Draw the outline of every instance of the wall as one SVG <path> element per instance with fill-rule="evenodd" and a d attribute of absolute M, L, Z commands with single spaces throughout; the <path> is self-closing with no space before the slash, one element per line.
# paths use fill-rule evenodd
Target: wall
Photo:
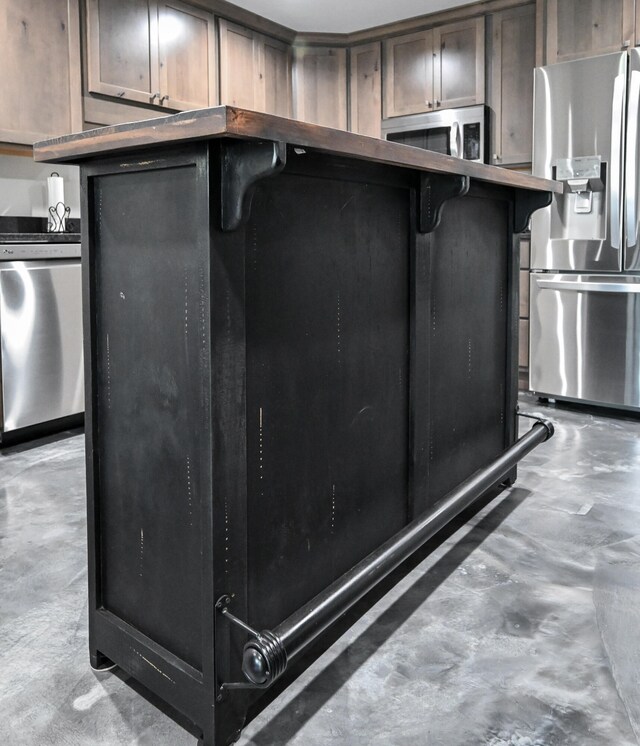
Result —
<path fill-rule="evenodd" d="M 65 179 L 65 203 L 72 208 L 70 217 L 80 218 L 79 168 L 73 166 L 42 164 L 35 163 L 31 157 L 0 154 L 0 216 L 15 216 L 48 217 L 46 179 L 55 170 Z"/>

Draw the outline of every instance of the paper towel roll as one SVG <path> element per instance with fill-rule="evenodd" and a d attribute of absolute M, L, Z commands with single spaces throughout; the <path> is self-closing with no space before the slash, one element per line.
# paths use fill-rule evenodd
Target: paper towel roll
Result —
<path fill-rule="evenodd" d="M 66 228 L 64 196 L 64 180 L 55 171 L 51 176 L 47 178 L 48 206 L 49 217 L 48 224 L 48 228 L 50 232 L 64 232 Z"/>

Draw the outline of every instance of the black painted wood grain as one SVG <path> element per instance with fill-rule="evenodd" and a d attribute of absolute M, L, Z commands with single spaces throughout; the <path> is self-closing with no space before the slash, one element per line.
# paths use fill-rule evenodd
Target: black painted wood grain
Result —
<path fill-rule="evenodd" d="M 341 179 L 337 173 L 318 176 L 290 171 L 264 183 L 257 189 L 247 230 L 247 452 L 250 620 L 261 627 L 277 624 L 406 523 L 408 494 L 409 312 L 410 217 L 408 188 Z"/>

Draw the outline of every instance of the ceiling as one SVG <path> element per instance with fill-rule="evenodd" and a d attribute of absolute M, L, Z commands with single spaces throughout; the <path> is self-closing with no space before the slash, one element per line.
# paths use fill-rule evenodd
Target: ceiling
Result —
<path fill-rule="evenodd" d="M 388 0 L 316 0 L 312 3 L 307 0 L 233 0 L 234 4 L 299 32 L 309 32 L 348 33 L 467 4 L 470 0 Z"/>

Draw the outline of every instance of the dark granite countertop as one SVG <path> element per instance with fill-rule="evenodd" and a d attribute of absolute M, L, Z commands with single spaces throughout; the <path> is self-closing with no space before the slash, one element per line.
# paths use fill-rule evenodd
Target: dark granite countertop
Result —
<path fill-rule="evenodd" d="M 0 232 L 0 244 L 31 243 L 79 243 L 81 238 L 79 233 L 4 233 Z"/>
<path fill-rule="evenodd" d="M 0 244 L 17 243 L 80 243 L 80 218 L 71 218 L 67 219 L 68 232 L 60 233 L 47 232 L 47 218 L 27 216 L 0 216 Z"/>

